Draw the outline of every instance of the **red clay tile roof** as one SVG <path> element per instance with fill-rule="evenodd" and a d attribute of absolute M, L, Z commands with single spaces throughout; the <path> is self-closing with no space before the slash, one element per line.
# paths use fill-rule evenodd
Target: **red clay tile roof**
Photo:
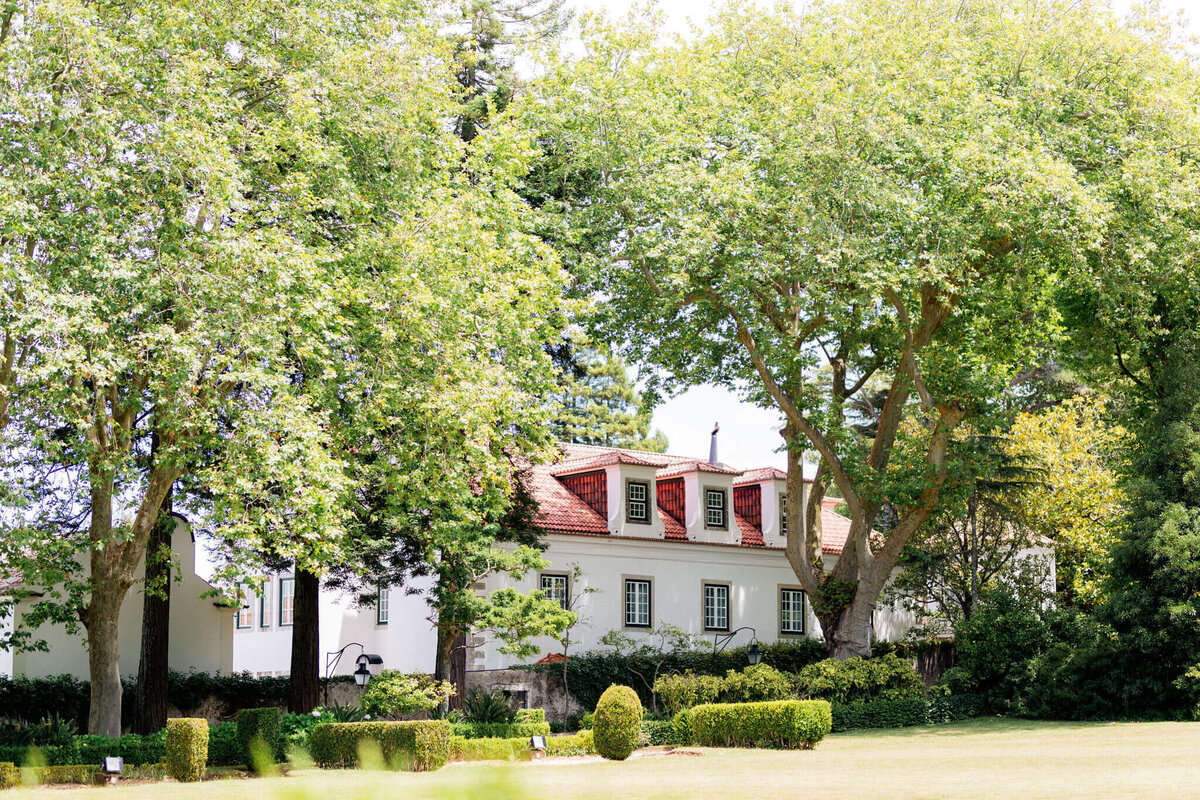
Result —
<path fill-rule="evenodd" d="M 680 475 L 692 472 L 702 472 L 716 474 L 739 475 L 739 471 L 720 465 L 716 465 L 697 459 L 661 467 L 656 474 L 656 478 Z"/>
<path fill-rule="evenodd" d="M 645 541 L 643 537 L 616 536 L 609 533 L 606 519 L 563 484 L 555 475 L 565 475 L 608 464 L 626 463 L 660 467 L 655 476 L 664 478 L 697 470 L 722 474 L 741 475 L 740 484 L 784 474 L 771 468 L 741 472 L 692 458 L 614 448 L 563 443 L 558 446 L 563 458 L 555 463 L 530 466 L 527 479 L 530 490 L 539 504 L 538 522 L 548 533 L 593 536 Z M 738 513 L 733 514 L 741 536 L 738 543 L 704 543 L 687 539 L 686 527 L 659 507 L 659 517 L 664 527 L 664 537 L 666 541 L 717 546 L 765 548 L 762 530 Z M 833 510 L 842 500 L 827 497 L 822 506 L 823 551 L 833 554 L 841 553 L 849 533 L 850 521 Z"/>
<path fill-rule="evenodd" d="M 787 480 L 787 473 L 774 467 L 767 467 L 743 472 L 739 478 L 734 480 L 735 486 L 751 483 L 756 483 L 769 480 Z"/>

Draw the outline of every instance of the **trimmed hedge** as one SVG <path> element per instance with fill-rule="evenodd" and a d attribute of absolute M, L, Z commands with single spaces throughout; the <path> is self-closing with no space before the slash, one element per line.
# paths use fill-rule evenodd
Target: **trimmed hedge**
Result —
<path fill-rule="evenodd" d="M 609 760 L 625 760 L 637 748 L 643 713 L 643 708 L 635 691 L 627 686 L 610 686 L 597 703 L 593 718 L 594 725 L 593 729 L 596 751 Z"/>
<path fill-rule="evenodd" d="M 688 708 L 683 710 L 676 714 L 672 722 L 676 744 L 683 745 L 689 745 L 694 744 L 694 736 L 691 719 L 691 713 L 692 709 Z"/>
<path fill-rule="evenodd" d="M 460 722 L 451 724 L 451 735 L 460 736 L 467 739 L 490 738 L 528 738 L 534 735 L 551 735 L 550 725 L 543 720 L 539 722 L 493 723 Z"/>
<path fill-rule="evenodd" d="M 468 739 L 457 736 L 450 736 L 450 762 L 461 762 L 496 760 L 513 761 L 520 760 L 528 750 L 528 740 L 512 738 L 488 738 Z"/>
<path fill-rule="evenodd" d="M 0 762 L 0 790 L 16 787 L 20 782 L 20 774 L 19 770 L 13 762 Z"/>
<path fill-rule="evenodd" d="M 450 758 L 450 725 L 443 720 L 392 722 L 327 723 L 316 726 L 309 738 L 311 755 L 318 765 L 325 768 L 349 767 L 358 766 L 360 745 L 365 742 L 375 742 L 386 762 L 394 766 L 407 765 L 414 771 L 431 771 L 441 768 Z"/>
<path fill-rule="evenodd" d="M 644 685 L 643 676 L 690 672 L 722 677 L 730 670 L 743 670 L 748 662 L 748 647 L 728 648 L 715 656 L 710 649 L 667 653 L 660 663 L 658 657 L 651 658 L 637 653 L 624 657 L 611 650 L 596 650 L 573 655 L 565 664 L 570 692 L 582 708 L 594 708 L 601 694 L 611 685 L 628 685 L 634 688 L 644 706 L 651 707 L 653 698 L 650 688 Z M 762 663 L 786 673 L 794 673 L 808 665 L 827 658 L 829 653 L 823 640 L 806 638 L 800 640 L 771 643 L 761 647 Z M 520 666 L 531 671 L 548 673 L 560 681 L 565 663 Z"/>
<path fill-rule="evenodd" d="M 236 721 L 236 727 L 239 744 L 247 759 L 251 760 L 251 747 L 255 739 L 261 739 L 273 759 L 277 761 L 283 758 L 282 721 L 282 711 L 276 707 L 239 710 Z"/>
<path fill-rule="evenodd" d="M 985 704 L 983 698 L 975 695 L 960 695 L 928 698 L 914 698 L 898 700 L 833 705 L 833 732 L 840 732 L 858 729 L 891 728 L 954 722 L 981 716 L 984 712 Z"/>
<path fill-rule="evenodd" d="M 547 723 L 545 708 L 533 708 L 531 709 L 518 709 L 516 712 L 516 723 Z"/>
<path fill-rule="evenodd" d="M 165 762 L 167 773 L 180 782 L 197 782 L 204 776 L 208 757 L 209 727 L 206 719 L 172 719 L 167 722 L 165 737 Z"/>
<path fill-rule="evenodd" d="M 63 765 L 100 764 L 105 756 L 121 756 L 127 767 L 160 764 L 165 761 L 165 733 L 161 732 L 147 735 L 127 734 L 117 738 L 88 735 L 80 735 L 69 745 L 37 748 L 40 756 L 38 763 L 53 766 Z M 246 764 L 245 752 L 238 740 L 236 723 L 217 724 L 209 731 L 208 764 L 214 766 L 232 766 Z M 0 747 L 0 762 L 11 762 L 20 766 L 29 766 L 31 747 Z"/>
<path fill-rule="evenodd" d="M 568 736 L 555 736 L 547 739 L 547 756 L 575 756 L 596 754 L 593 730 L 582 730 L 576 734 Z"/>
<path fill-rule="evenodd" d="M 694 743 L 699 745 L 733 747 L 778 747 L 796 749 L 811 749 L 833 728 L 830 703 L 820 700 L 786 700 L 768 702 L 700 705 L 692 709 L 689 715 Z"/>
<path fill-rule="evenodd" d="M 641 724 L 641 733 L 640 740 L 645 746 L 668 745 L 677 744 L 674 721 L 669 720 L 643 720 Z"/>

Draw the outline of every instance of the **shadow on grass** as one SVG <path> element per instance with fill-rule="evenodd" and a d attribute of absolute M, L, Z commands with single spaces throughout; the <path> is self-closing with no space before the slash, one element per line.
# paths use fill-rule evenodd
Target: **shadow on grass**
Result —
<path fill-rule="evenodd" d="M 1032 720 L 1008 717 L 985 717 L 954 723 L 882 729 L 862 729 L 829 734 L 829 738 L 904 738 L 932 736 L 942 738 L 986 734 L 1046 730 L 1087 729 L 1112 724 L 1107 722 L 1054 721 Z"/>

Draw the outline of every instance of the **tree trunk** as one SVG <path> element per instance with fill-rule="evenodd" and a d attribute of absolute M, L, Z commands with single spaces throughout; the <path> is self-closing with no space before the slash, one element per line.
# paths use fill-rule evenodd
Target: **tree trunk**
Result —
<path fill-rule="evenodd" d="M 451 683 L 455 692 L 439 706 L 443 713 L 450 709 L 462 709 L 465 689 L 465 633 L 439 628 L 438 633 L 435 667 L 435 679 Z"/>
<path fill-rule="evenodd" d="M 116 738 L 122 735 L 121 711 L 123 691 L 120 678 L 118 621 L 120 609 L 128 586 L 108 581 L 94 587 L 86 615 L 90 681 L 90 697 L 88 733 Z M 93 565 L 101 553 L 93 552 Z"/>
<path fill-rule="evenodd" d="M 176 524 L 170 513 L 172 507 L 171 496 L 167 495 L 147 548 L 141 648 L 132 732 L 143 735 L 154 733 L 164 728 L 167 720 L 169 661 L 170 597 L 172 578 L 172 537 Z"/>
<path fill-rule="evenodd" d="M 873 600 L 867 600 L 864 593 L 856 592 L 855 599 L 839 614 L 831 635 L 826 637 L 831 657 L 843 660 L 854 657 L 869 658 L 872 652 L 870 630 L 871 617 L 874 609 Z"/>
<path fill-rule="evenodd" d="M 309 713 L 318 705 L 320 688 L 319 683 L 319 580 L 318 575 L 296 568 L 294 597 L 290 681 L 289 710 L 293 713 Z"/>

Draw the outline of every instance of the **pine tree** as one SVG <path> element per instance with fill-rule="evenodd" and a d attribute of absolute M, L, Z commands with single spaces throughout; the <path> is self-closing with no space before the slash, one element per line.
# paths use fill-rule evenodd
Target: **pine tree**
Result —
<path fill-rule="evenodd" d="M 626 363 L 603 346 L 583 340 L 554 350 L 554 359 L 560 370 L 557 390 L 553 397 L 551 428 L 554 437 L 565 442 L 627 448 L 664 453 L 669 443 L 660 431 L 649 432 L 651 412 L 630 380 Z"/>

